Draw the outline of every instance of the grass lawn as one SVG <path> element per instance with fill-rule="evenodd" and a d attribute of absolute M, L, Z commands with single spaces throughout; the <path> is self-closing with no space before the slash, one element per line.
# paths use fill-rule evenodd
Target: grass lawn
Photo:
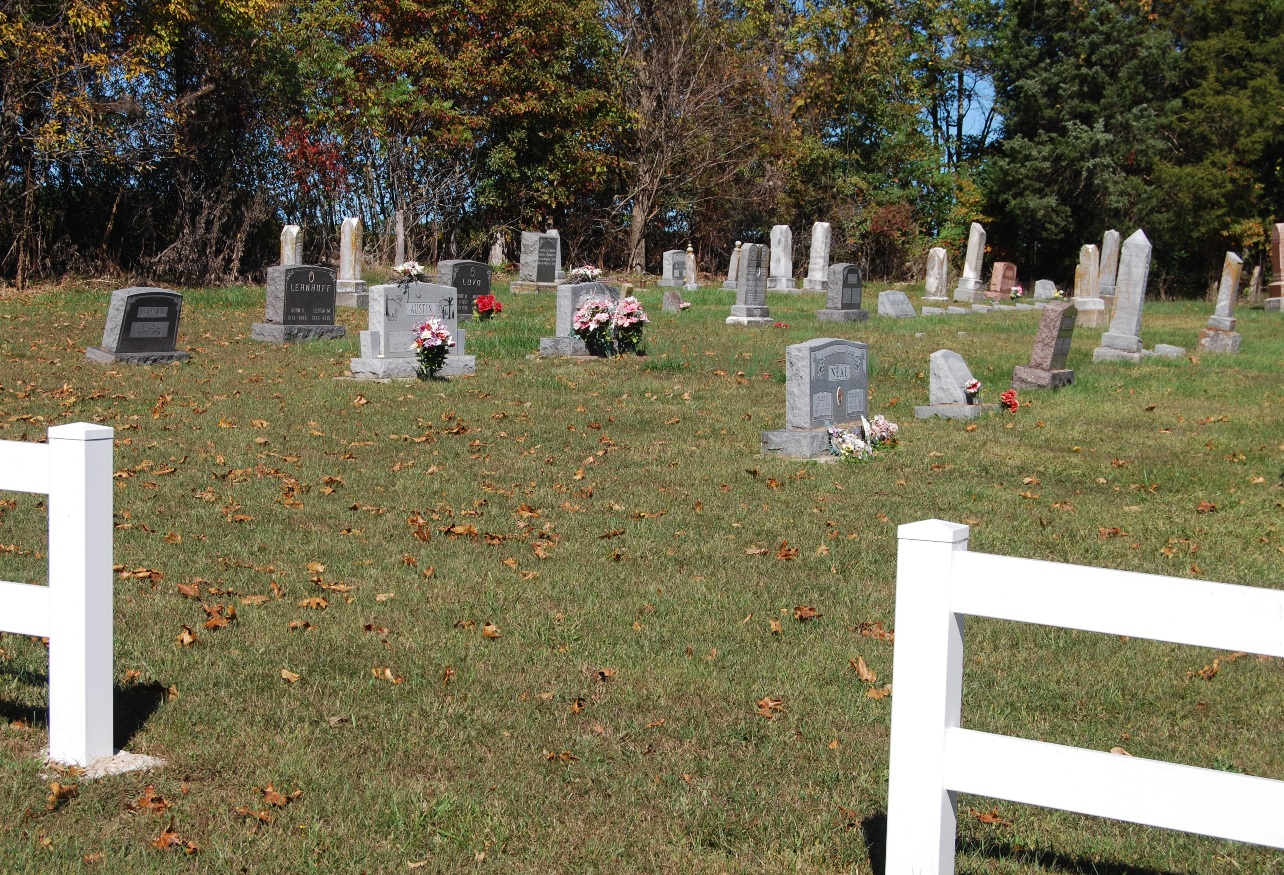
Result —
<path fill-rule="evenodd" d="M 651 315 L 646 358 L 587 363 L 529 358 L 553 327 L 553 295 L 513 296 L 499 283 L 504 319 L 466 327 L 478 374 L 441 383 L 343 382 L 365 314 L 343 311 L 348 338 L 276 349 L 248 339 L 263 310 L 262 288 L 187 291 L 180 347 L 194 351 L 190 364 L 151 368 L 90 366 L 81 355 L 101 338 L 107 294 L 69 291 L 0 301 L 0 440 L 40 439 L 48 425 L 90 419 L 116 428 L 116 657 L 119 743 L 169 762 L 161 771 L 79 783 L 78 796 L 54 805 L 41 767 L 47 658 L 39 640 L 0 636 L 0 872 L 409 872 L 870 873 L 886 798 L 889 698 L 868 696 L 891 681 L 892 644 L 866 624 L 894 625 L 896 525 L 932 516 L 972 524 L 972 550 L 1278 588 L 1284 585 L 1284 317 L 1243 309 L 1241 354 L 1093 366 L 1097 332 L 1081 331 L 1070 356 L 1077 383 L 1056 394 L 1025 393 L 1020 411 L 967 423 L 913 420 L 912 405 L 926 403 L 928 354 L 942 347 L 961 352 L 993 401 L 1030 354 L 1038 313 L 818 324 L 819 295 L 769 294 L 773 315 L 790 327 L 744 330 L 723 325 L 733 293 L 710 289 L 687 293 L 692 310 L 662 314 L 658 288 L 639 294 Z M 1284 662 L 1012 623 L 968 622 L 964 725 L 974 728 L 1284 779 Z M 1284 853 L 967 796 L 960 799 L 960 873 L 1284 873 Z M 758 458 L 759 432 L 784 426 L 784 346 L 826 334 L 869 342 L 871 408 L 902 424 L 900 447 L 861 465 Z M 0 493 L 1 578 L 38 583 L 45 575 L 44 509 L 36 496 Z M 1143 340 L 1193 347 L 1211 304 L 1147 304 Z M 169 826 L 196 854 L 151 846 Z M 859 656 L 878 677 L 871 685 L 850 667 Z M 203 625 L 234 607 L 236 619 L 220 629 Z M 784 703 L 766 718 L 757 704 L 764 696 Z"/>

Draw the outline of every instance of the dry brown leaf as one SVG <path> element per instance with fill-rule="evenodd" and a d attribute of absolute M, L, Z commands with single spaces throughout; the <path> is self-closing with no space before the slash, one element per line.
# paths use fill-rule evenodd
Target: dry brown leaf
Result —
<path fill-rule="evenodd" d="M 776 553 L 776 559 L 781 560 L 792 560 L 797 558 L 801 552 L 799 548 L 789 548 L 787 540 L 782 542 Z"/>
<path fill-rule="evenodd" d="M 488 622 L 483 625 L 482 630 L 482 637 L 488 639 L 498 639 L 500 636 L 500 632 L 495 624 Z"/>
<path fill-rule="evenodd" d="M 782 700 L 769 697 L 764 697 L 756 703 L 758 708 L 757 713 L 761 716 L 770 719 L 780 713 L 784 713 L 786 710 Z"/>
<path fill-rule="evenodd" d="M 872 687 L 867 690 L 866 697 L 873 700 L 881 700 L 892 694 L 892 685 L 889 684 L 880 689 Z"/>
<path fill-rule="evenodd" d="M 287 682 L 292 684 L 300 680 L 301 675 L 291 671 L 286 668 L 282 668 L 280 671 L 280 677 Z"/>
<path fill-rule="evenodd" d="M 298 602 L 298 606 L 305 608 L 317 610 L 323 610 L 327 609 L 329 604 L 328 599 L 322 596 L 315 596 L 302 599 Z"/>
<path fill-rule="evenodd" d="M 53 811 L 78 796 L 78 784 L 66 784 L 55 781 L 49 784 L 50 792 L 47 798 L 46 810 Z"/>
<path fill-rule="evenodd" d="M 783 629 L 782 625 L 778 619 L 771 619 L 769 622 L 770 631 L 772 635 L 779 635 L 783 634 Z"/>
<path fill-rule="evenodd" d="M 854 670 L 861 681 L 870 684 L 877 682 L 877 675 L 868 666 L 862 656 L 859 656 L 855 659 L 849 659 L 849 665 Z"/>
<path fill-rule="evenodd" d="M 824 616 L 813 607 L 806 605 L 799 605 L 794 607 L 793 612 L 794 619 L 800 622 L 806 622 Z"/>
<path fill-rule="evenodd" d="M 855 629 L 860 635 L 881 641 L 894 642 L 894 631 L 884 631 L 882 621 L 872 623 L 866 622 L 860 623 Z"/>
<path fill-rule="evenodd" d="M 187 647 L 193 646 L 199 639 L 194 635 L 190 625 L 183 625 L 180 632 L 176 638 L 176 640 L 180 646 Z"/>

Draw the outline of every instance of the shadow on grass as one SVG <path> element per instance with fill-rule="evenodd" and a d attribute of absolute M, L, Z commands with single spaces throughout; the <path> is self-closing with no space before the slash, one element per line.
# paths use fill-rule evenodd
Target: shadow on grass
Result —
<path fill-rule="evenodd" d="M 113 698 L 113 744 L 116 750 L 123 750 L 165 700 L 167 693 L 166 686 L 154 681 L 149 683 L 133 684 L 126 686 L 115 686 Z M 0 719 L 7 723 L 22 721 L 32 727 L 48 728 L 48 707 L 44 705 L 24 705 L 0 699 Z"/>
<path fill-rule="evenodd" d="M 1070 856 L 1047 849 L 1014 848 L 1005 842 L 979 842 L 970 838 L 958 842 L 956 852 L 976 855 L 990 859 L 1015 861 L 1051 872 L 1078 875 L 1181 875 L 1172 871 L 1138 867 L 1130 864 L 1099 861 Z M 876 875 L 885 873 L 887 816 L 884 812 L 878 812 L 862 820 L 861 827 L 872 872 Z"/>

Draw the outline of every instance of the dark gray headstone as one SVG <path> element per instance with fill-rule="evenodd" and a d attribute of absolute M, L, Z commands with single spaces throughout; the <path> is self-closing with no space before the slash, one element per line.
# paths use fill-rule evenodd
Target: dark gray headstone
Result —
<path fill-rule="evenodd" d="M 827 309 L 836 310 L 861 310 L 862 288 L 862 274 L 859 265 L 847 263 L 831 265 L 827 290 Z"/>
<path fill-rule="evenodd" d="M 466 260 L 447 260 L 437 264 L 436 283 L 454 287 L 458 293 L 457 311 L 460 322 L 473 319 L 474 302 L 477 298 L 491 293 L 491 272 L 488 265 L 476 261 Z"/>
<path fill-rule="evenodd" d="M 786 427 L 792 429 L 819 428 L 858 421 L 868 410 L 868 367 L 867 344 L 834 338 L 820 338 L 786 347 Z"/>
<path fill-rule="evenodd" d="M 536 282 L 543 283 L 552 283 L 556 281 L 558 247 L 558 240 L 552 236 L 542 235 L 539 241 L 537 253 Z"/>
<path fill-rule="evenodd" d="M 115 353 L 138 353 L 171 352 L 175 350 L 182 305 L 182 295 L 173 291 L 152 287 L 133 287 L 113 292 L 108 318 L 103 337 L 102 348 Z"/>

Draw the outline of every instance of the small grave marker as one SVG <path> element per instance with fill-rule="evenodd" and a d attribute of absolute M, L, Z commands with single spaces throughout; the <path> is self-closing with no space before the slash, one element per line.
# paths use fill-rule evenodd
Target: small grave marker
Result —
<path fill-rule="evenodd" d="M 916 314 L 913 306 L 904 292 L 893 290 L 885 290 L 879 294 L 878 303 L 878 311 L 879 315 L 897 318 L 913 318 Z"/>
<path fill-rule="evenodd" d="M 993 411 L 997 405 L 981 405 L 979 397 L 971 397 L 966 390 L 967 385 L 973 381 L 973 377 L 962 356 L 952 350 L 942 349 L 930 355 L 929 394 L 929 405 L 914 407 L 916 418 L 925 419 L 933 416 L 954 419 L 974 419 L 983 412 Z"/>
<path fill-rule="evenodd" d="M 1047 304 L 1043 310 L 1029 366 L 1019 366 L 1014 369 L 1011 389 L 1055 389 L 1073 384 L 1074 371 L 1065 368 L 1077 317 L 1077 310 L 1070 301 L 1055 301 Z"/>
<path fill-rule="evenodd" d="M 612 304 L 619 302 L 621 296 L 618 288 L 602 282 L 588 282 L 587 283 L 565 284 L 557 286 L 557 299 L 555 328 L 556 336 L 540 338 L 539 354 L 543 357 L 589 356 L 589 351 L 582 339 L 573 333 L 573 318 L 576 311 L 586 302 L 595 298 L 604 300 Z"/>
<path fill-rule="evenodd" d="M 95 363 L 114 363 L 153 364 L 186 361 L 191 357 L 188 352 L 175 350 L 183 299 L 181 294 L 167 289 L 152 287 L 131 287 L 114 291 L 111 296 L 101 346 L 86 348 L 85 359 Z"/>

